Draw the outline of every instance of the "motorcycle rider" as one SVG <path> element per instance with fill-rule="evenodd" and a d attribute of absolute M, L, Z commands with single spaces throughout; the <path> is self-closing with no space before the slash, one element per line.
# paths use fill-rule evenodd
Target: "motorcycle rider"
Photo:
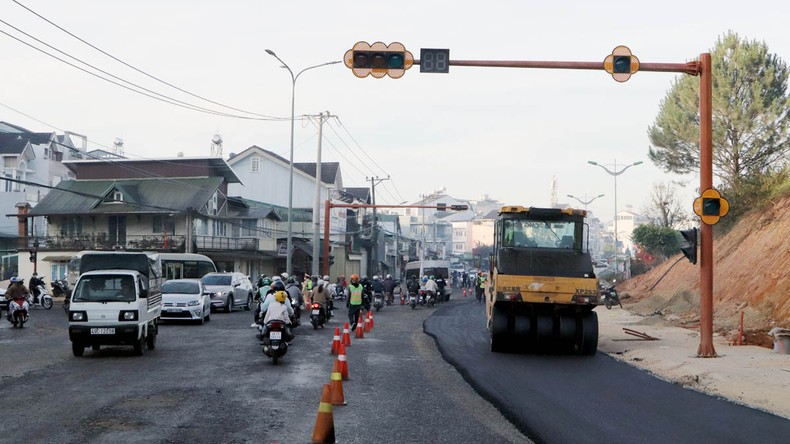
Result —
<path fill-rule="evenodd" d="M 46 286 L 45 282 L 39 278 L 37 272 L 34 272 L 30 278 L 29 287 L 30 291 L 33 296 L 33 303 L 37 305 L 40 294 L 39 286 Z"/>
<path fill-rule="evenodd" d="M 264 319 L 267 310 L 271 303 L 275 301 L 275 292 L 282 291 L 287 293 L 284 285 L 281 280 L 277 280 L 272 283 L 269 291 L 265 297 L 260 305 L 260 314 L 259 319 Z M 286 297 L 285 305 L 287 305 L 291 314 L 293 313 L 293 309 L 291 301 Z"/>
<path fill-rule="evenodd" d="M 262 335 L 264 338 L 268 333 L 268 322 L 272 320 L 280 320 L 285 323 L 285 327 L 282 339 L 286 342 L 290 342 L 293 338 L 289 327 L 291 324 L 290 316 L 292 316 L 294 312 L 289 300 L 288 300 L 286 291 L 282 290 L 275 290 L 272 294 L 265 302 L 270 302 L 267 306 L 266 313 L 263 320 L 264 329 Z"/>
<path fill-rule="evenodd" d="M 303 296 L 306 302 L 310 304 L 310 298 L 311 294 L 314 284 L 309 274 L 305 273 L 303 282 L 302 287 Z"/>
<path fill-rule="evenodd" d="M 329 298 L 327 289 L 325 287 L 325 282 L 322 280 L 317 280 L 317 286 L 312 290 L 311 297 L 312 303 L 319 303 L 325 312 L 325 318 L 328 319 L 331 317 L 331 312 L 329 311 L 328 302 Z"/>
<path fill-rule="evenodd" d="M 10 278 L 10 284 L 5 293 L 5 297 L 8 302 L 8 320 L 11 321 L 13 312 L 12 309 L 11 301 L 20 297 L 24 298 L 25 296 L 29 294 L 29 290 L 25 287 L 24 283 L 24 279 L 19 278 L 15 276 Z"/>
<path fill-rule="evenodd" d="M 348 316 L 352 332 L 356 329 L 363 303 L 364 287 L 359 281 L 359 276 L 356 274 L 351 274 L 351 281 L 347 288 L 346 306 L 348 309 Z"/>
<path fill-rule="evenodd" d="M 429 276 L 431 277 L 426 279 L 428 280 L 424 280 L 424 284 L 426 292 L 432 297 L 437 299 L 438 300 L 437 292 L 438 290 L 438 286 L 433 276 Z"/>
<path fill-rule="evenodd" d="M 419 293 L 420 285 L 415 276 L 413 274 L 408 280 L 406 286 L 407 284 L 407 290 L 410 298 L 413 293 L 416 297 Z"/>
<path fill-rule="evenodd" d="M 447 284 L 445 280 L 440 276 L 439 277 L 435 279 L 436 284 L 437 286 L 437 290 L 438 300 L 441 301 L 446 301 L 447 299 L 444 290 Z"/>
<path fill-rule="evenodd" d="M 363 288 L 363 298 L 362 305 L 364 309 L 370 311 L 371 303 L 373 295 L 372 284 L 370 280 L 367 276 L 363 276 L 360 282 Z"/>
<path fill-rule="evenodd" d="M 265 276 L 261 280 L 258 291 L 254 297 L 254 301 L 258 302 L 254 311 L 254 321 L 251 325 L 251 327 L 256 327 L 259 321 L 260 317 L 262 301 L 265 300 L 266 296 L 272 292 L 271 288 L 272 280 L 264 275 L 261 276 Z"/>
<path fill-rule="evenodd" d="M 378 275 L 374 275 L 373 277 L 373 281 L 371 285 L 371 287 L 374 297 L 377 295 L 383 299 L 385 289 Z"/>
<path fill-rule="evenodd" d="M 392 274 L 388 274 L 382 283 L 383 286 L 385 299 L 388 305 L 390 305 L 394 302 L 394 298 L 393 293 L 395 286 L 395 282 L 392 278 Z"/>

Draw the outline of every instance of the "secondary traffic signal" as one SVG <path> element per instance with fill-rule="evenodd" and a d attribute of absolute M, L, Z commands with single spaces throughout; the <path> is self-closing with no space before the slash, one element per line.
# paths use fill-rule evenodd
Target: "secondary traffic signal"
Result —
<path fill-rule="evenodd" d="M 696 264 L 697 260 L 698 232 L 697 228 L 694 228 L 686 230 L 680 230 L 680 233 L 683 237 L 687 243 L 687 246 L 680 248 L 686 258 L 693 264 Z"/>
<path fill-rule="evenodd" d="M 387 75 L 393 78 L 398 78 L 403 76 L 406 70 L 412 66 L 414 61 L 413 55 L 400 43 L 396 42 L 387 45 L 381 42 L 376 42 L 372 45 L 365 42 L 357 42 L 354 47 L 346 52 L 344 58 L 344 63 L 356 76 L 361 78 L 371 75 L 376 78 L 380 78 Z"/>
<path fill-rule="evenodd" d="M 37 258 L 37 251 L 35 250 L 30 250 L 29 253 L 30 254 L 29 258 L 30 262 L 36 262 Z"/>
<path fill-rule="evenodd" d="M 628 80 L 632 74 L 636 73 L 639 69 L 640 63 L 638 58 L 632 54 L 629 48 L 621 45 L 614 48 L 611 54 L 606 57 L 603 64 L 604 70 L 611 74 L 616 81 L 620 82 L 624 82 Z"/>
<path fill-rule="evenodd" d="M 693 204 L 693 210 L 701 219 L 703 223 L 710 225 L 716 224 L 720 218 L 727 214 L 729 210 L 729 202 L 716 190 L 711 188 L 702 192 L 700 197 L 696 198 Z"/>

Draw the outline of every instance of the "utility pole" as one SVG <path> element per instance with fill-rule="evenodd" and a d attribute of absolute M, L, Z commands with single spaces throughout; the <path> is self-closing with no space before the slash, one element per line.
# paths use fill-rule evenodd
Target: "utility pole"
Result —
<path fill-rule="evenodd" d="M 371 264 L 374 264 L 369 273 L 378 274 L 379 265 L 378 254 L 378 228 L 376 207 L 375 186 L 385 180 L 390 180 L 389 175 L 385 178 L 371 177 L 366 179 L 371 180 L 372 204 L 373 220 L 371 236 L 372 244 L 372 259 Z"/>
<path fill-rule="evenodd" d="M 319 244 L 320 238 L 320 207 L 321 203 L 322 147 L 322 130 L 324 122 L 332 116 L 327 110 L 326 113 L 321 113 L 317 116 L 319 121 L 318 128 L 318 135 L 317 158 L 315 176 L 316 180 L 315 185 L 315 195 L 312 218 L 313 225 L 312 248 L 312 260 L 311 275 L 315 276 L 319 274 L 320 248 Z"/>

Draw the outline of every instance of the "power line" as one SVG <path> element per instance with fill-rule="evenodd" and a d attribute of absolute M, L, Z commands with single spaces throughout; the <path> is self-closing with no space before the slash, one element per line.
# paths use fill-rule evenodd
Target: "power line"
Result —
<path fill-rule="evenodd" d="M 248 120 L 264 121 L 269 120 L 280 121 L 291 120 L 286 118 L 262 118 L 236 115 L 213 110 L 189 104 L 167 96 L 157 93 L 128 81 L 118 78 L 123 82 L 127 83 L 143 90 L 139 90 L 107 78 L 95 73 L 35 46 L 30 43 L 10 34 L 4 30 L 0 30 L 1 33 L 31 48 L 90 75 L 110 83 L 141 95 L 166 103 L 199 112 L 226 117 Z M 108 73 L 76 58 L 45 43 L 25 33 L 10 25 L 4 21 L 0 20 L 3 23 L 55 50 L 75 60 L 101 72 L 116 78 L 118 77 Z M 151 91 L 150 93 L 143 91 Z"/>
<path fill-rule="evenodd" d="M 276 117 L 269 116 L 252 112 L 226 105 L 193 93 L 179 87 L 161 79 L 126 62 L 97 47 L 36 12 L 16 0 L 12 0 L 16 4 L 43 20 L 72 37 L 116 61 L 148 77 L 161 83 L 191 96 L 222 107 L 252 115 L 265 118 L 276 119 Z"/>

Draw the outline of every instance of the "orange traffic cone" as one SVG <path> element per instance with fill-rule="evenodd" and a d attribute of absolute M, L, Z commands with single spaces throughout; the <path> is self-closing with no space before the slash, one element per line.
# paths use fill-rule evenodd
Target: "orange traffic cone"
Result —
<path fill-rule="evenodd" d="M 374 327 L 373 313 L 372 311 L 368 313 L 368 315 L 370 326 L 371 331 Z"/>
<path fill-rule="evenodd" d="M 348 369 L 347 358 L 345 350 L 345 346 L 341 344 L 336 362 L 335 364 L 338 366 L 341 376 L 343 380 L 349 380 Z"/>
<path fill-rule="evenodd" d="M 331 390 L 329 384 L 324 384 L 321 397 L 317 416 L 312 437 L 312 443 L 316 444 L 327 443 L 335 443 L 334 426 L 331 399 Z"/>
<path fill-rule="evenodd" d="M 330 380 L 331 400 L 332 405 L 347 405 L 344 396 L 342 381 L 342 374 L 339 367 L 338 361 L 336 360 L 332 371 Z"/>
<path fill-rule="evenodd" d="M 367 323 L 362 321 L 364 316 L 360 311 L 358 318 L 358 319 L 355 338 L 364 338 L 364 335 L 365 327 Z"/>
<path fill-rule="evenodd" d="M 339 328 L 335 328 L 332 344 L 331 349 L 331 354 L 332 354 L 336 355 L 337 354 L 339 350 L 340 340 L 340 333 Z"/>
<path fill-rule="evenodd" d="M 344 345 L 349 346 L 351 345 L 350 336 L 349 324 L 347 321 L 344 326 L 343 334 L 341 340 L 341 344 Z"/>
<path fill-rule="evenodd" d="M 364 316 L 364 321 L 363 328 L 366 333 L 371 331 L 371 324 L 370 320 L 371 320 L 369 313 L 368 316 Z"/>

